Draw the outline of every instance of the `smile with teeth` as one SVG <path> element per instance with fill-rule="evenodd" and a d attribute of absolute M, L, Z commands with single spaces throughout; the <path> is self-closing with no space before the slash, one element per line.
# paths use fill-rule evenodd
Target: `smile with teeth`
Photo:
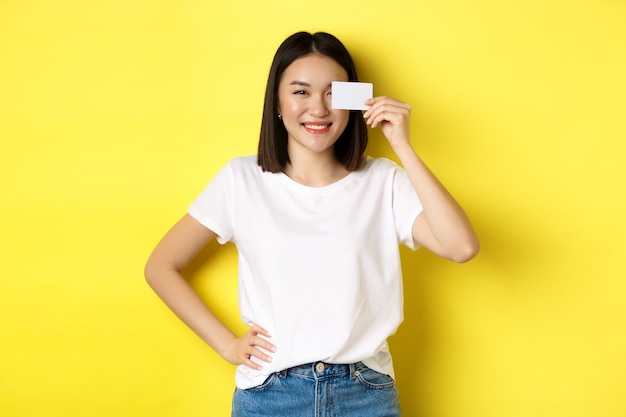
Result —
<path fill-rule="evenodd" d="M 323 133 L 327 132 L 332 124 L 333 123 L 303 123 L 304 128 L 308 131 L 312 133 Z"/>

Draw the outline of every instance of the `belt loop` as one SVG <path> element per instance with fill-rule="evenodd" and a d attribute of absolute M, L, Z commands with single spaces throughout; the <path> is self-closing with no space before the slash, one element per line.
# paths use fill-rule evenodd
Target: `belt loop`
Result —
<path fill-rule="evenodd" d="M 350 363 L 349 365 L 350 375 L 350 379 L 355 379 L 356 377 L 355 373 L 356 371 L 356 363 Z"/>

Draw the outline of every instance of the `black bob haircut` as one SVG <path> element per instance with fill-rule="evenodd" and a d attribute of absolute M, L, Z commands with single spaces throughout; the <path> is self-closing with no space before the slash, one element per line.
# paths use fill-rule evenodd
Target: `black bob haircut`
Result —
<path fill-rule="evenodd" d="M 290 64 L 297 59 L 307 55 L 316 54 L 328 57 L 336 61 L 347 72 L 349 81 L 359 81 L 354 63 L 348 51 L 338 38 L 325 32 L 310 33 L 306 32 L 298 32 L 285 39 L 276 52 L 270 70 L 265 95 L 258 152 L 258 163 L 264 171 L 275 172 L 282 172 L 286 165 L 290 162 L 287 147 L 288 135 L 283 123 L 278 118 L 278 87 L 283 73 Z M 356 170 L 360 167 L 368 140 L 367 126 L 360 111 L 351 109 L 348 123 L 344 131 L 338 139 L 334 146 L 335 154 L 338 161 L 350 171 Z"/>

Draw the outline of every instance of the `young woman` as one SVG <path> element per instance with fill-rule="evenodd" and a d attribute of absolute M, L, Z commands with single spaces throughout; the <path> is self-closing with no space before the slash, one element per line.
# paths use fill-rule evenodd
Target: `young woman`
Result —
<path fill-rule="evenodd" d="M 402 322 L 402 292 L 399 242 L 413 249 L 422 246 L 443 257 L 461 263 L 476 256 L 480 244 L 463 210 L 419 158 L 409 142 L 410 106 L 387 96 L 368 99 L 366 112 L 332 109 L 331 104 L 331 81 L 358 81 L 352 58 L 339 40 L 328 33 L 297 33 L 286 39 L 276 52 L 267 83 L 258 155 L 234 158 L 221 170 L 189 208 L 188 213 L 165 235 L 148 260 L 145 273 L 150 286 L 176 314 L 225 360 L 238 365 L 232 416 L 360 416 L 398 416 L 400 412 L 387 339 Z M 234 335 L 212 313 L 179 273 L 211 239 L 234 242 L 239 253 L 239 300 L 242 319 L 251 328 L 241 336 Z M 386 159 L 363 157 L 367 141 L 367 126 L 381 129 L 404 168 Z"/>

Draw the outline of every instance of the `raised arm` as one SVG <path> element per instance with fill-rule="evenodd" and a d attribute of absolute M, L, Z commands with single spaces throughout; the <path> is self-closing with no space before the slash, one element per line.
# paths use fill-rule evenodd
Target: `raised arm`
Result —
<path fill-rule="evenodd" d="M 465 212 L 419 157 L 411 145 L 409 137 L 409 126 L 411 109 L 409 105 L 388 97 L 376 97 L 366 102 L 371 108 L 363 114 L 367 121 L 373 128 L 380 125 L 385 136 L 405 169 L 414 188 L 421 200 L 424 210 L 417 218 L 413 226 L 413 238 L 418 244 L 422 245 L 441 257 L 457 262 L 465 262 L 476 256 L 479 250 L 479 241 Z"/>
<path fill-rule="evenodd" d="M 240 338 L 236 336 L 221 322 L 215 316 L 181 274 L 182 270 L 208 242 L 216 237 L 215 233 L 203 226 L 191 216 L 187 214 L 173 226 L 158 244 L 147 261 L 145 269 L 145 276 L 148 283 L 157 294 L 179 318 L 223 358 L 232 364 L 243 364 L 255 369 L 262 368 L 251 360 L 251 355 L 265 362 L 271 361 L 271 357 L 260 351 L 258 346 L 270 351 L 275 351 L 274 346 L 261 336 L 271 337 L 264 329 L 256 325 Z"/>

